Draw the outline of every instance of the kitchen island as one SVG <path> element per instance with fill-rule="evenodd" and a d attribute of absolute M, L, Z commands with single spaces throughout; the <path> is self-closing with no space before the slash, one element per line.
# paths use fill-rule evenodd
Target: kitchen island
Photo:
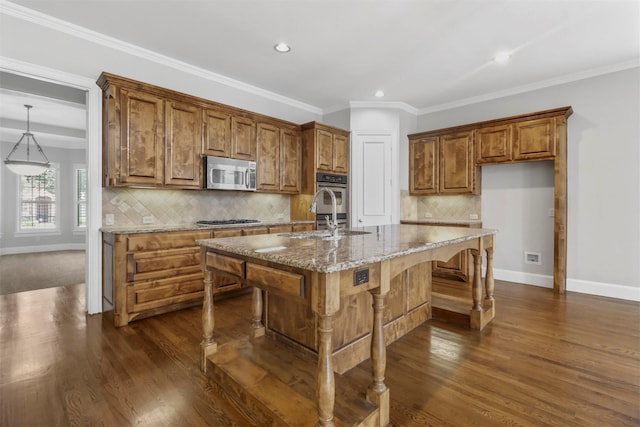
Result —
<path fill-rule="evenodd" d="M 388 338 L 397 339 L 419 324 L 428 320 L 430 313 L 431 262 L 435 260 L 445 261 L 463 250 L 470 249 L 474 257 L 472 322 L 481 330 L 495 315 L 491 258 L 487 259 L 487 272 L 484 287 L 481 278 L 482 252 L 493 248 L 495 230 L 404 225 L 388 225 L 344 231 L 335 239 L 322 232 L 312 232 L 200 240 L 205 295 L 202 314 L 203 338 L 201 345 L 201 367 L 204 371 L 217 364 L 224 364 L 237 357 L 238 345 L 227 343 L 219 348 L 214 336 L 214 275 L 230 275 L 254 287 L 249 335 L 254 342 L 267 339 L 266 334 L 304 352 L 310 360 L 317 362 L 315 389 L 317 426 L 329 426 L 348 423 L 340 418 L 333 420 L 336 403 L 336 375 L 366 359 L 371 358 L 372 382 L 364 394 L 376 409 L 365 414 L 360 422 L 348 421 L 350 425 L 387 425 L 389 421 L 389 390 L 384 382 Z M 254 386 L 241 379 L 233 387 L 241 402 L 247 399 L 240 389 Z M 387 304 L 403 307 L 391 317 Z M 248 367 L 237 376 L 250 376 Z M 257 404 L 250 404 L 246 411 L 256 410 Z M 372 305 L 367 309 L 362 308 L 362 300 Z"/>

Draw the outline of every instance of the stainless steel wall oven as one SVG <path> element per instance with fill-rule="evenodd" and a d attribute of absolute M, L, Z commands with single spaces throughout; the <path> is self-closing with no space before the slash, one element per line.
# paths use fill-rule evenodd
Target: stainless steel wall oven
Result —
<path fill-rule="evenodd" d="M 346 175 L 338 175 L 318 172 L 316 175 L 316 190 L 319 191 L 322 187 L 333 191 L 336 197 L 336 207 L 338 228 L 348 228 L 348 181 Z M 323 192 L 317 199 L 316 224 L 317 229 L 326 229 L 326 224 L 325 217 L 328 216 L 331 220 L 332 210 L 332 201 L 329 193 Z"/>

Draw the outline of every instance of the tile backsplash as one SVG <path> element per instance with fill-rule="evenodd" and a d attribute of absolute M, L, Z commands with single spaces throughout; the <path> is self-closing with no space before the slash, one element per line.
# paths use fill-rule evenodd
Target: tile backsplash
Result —
<path fill-rule="evenodd" d="M 157 189 L 111 188 L 103 188 L 102 194 L 103 224 L 107 215 L 112 214 L 114 221 L 113 226 L 136 226 L 149 224 L 142 219 L 153 217 L 153 225 L 175 225 L 188 224 L 205 219 L 226 219 L 239 218 L 265 220 L 279 220 L 288 221 L 290 217 L 290 196 L 286 195 L 231 191 L 209 191 Z"/>
<path fill-rule="evenodd" d="M 477 195 L 440 195 L 418 196 L 410 196 L 408 190 L 401 191 L 401 216 L 403 220 L 426 220 L 430 219 L 439 220 L 460 220 L 481 219 L 481 196 Z"/>

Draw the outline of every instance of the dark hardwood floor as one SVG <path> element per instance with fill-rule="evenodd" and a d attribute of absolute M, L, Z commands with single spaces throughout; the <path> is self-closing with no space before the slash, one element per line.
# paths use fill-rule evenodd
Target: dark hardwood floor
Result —
<path fill-rule="evenodd" d="M 386 381 L 391 390 L 391 422 L 397 426 L 640 426 L 640 303 L 570 293 L 558 297 L 547 289 L 501 282 L 496 283 L 497 317 L 482 333 L 438 321 L 430 321 L 388 347 Z M 239 426 L 250 425 L 229 401 L 215 391 L 198 368 L 201 309 L 194 308 L 133 322 L 128 327 L 114 328 L 111 314 L 85 316 L 85 294 L 83 284 L 0 296 L 0 426 Z M 216 302 L 216 334 L 221 343 L 246 330 L 250 313 L 250 295 Z M 365 362 L 345 374 L 347 378 L 364 383 L 370 379 L 369 363 Z"/>

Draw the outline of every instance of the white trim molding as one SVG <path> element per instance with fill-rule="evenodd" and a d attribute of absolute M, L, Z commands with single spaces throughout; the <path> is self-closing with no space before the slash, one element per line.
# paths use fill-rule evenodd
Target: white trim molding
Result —
<path fill-rule="evenodd" d="M 570 292 L 574 292 L 592 295 L 634 301 L 640 301 L 640 287 L 626 286 L 622 285 L 567 278 L 567 283 L 566 290 Z M 498 269 L 494 269 L 494 279 L 499 280 L 548 288 L 553 289 L 553 276 Z"/>
<path fill-rule="evenodd" d="M 0 56 L 0 70 L 39 80 L 49 81 L 61 85 L 77 88 L 87 92 L 87 103 L 86 158 L 88 187 L 86 245 L 86 307 L 88 314 L 102 313 L 102 241 L 100 229 L 102 219 L 102 187 L 101 183 L 102 155 L 102 92 L 92 79 L 71 74 L 39 65 L 27 63 L 6 57 Z M 7 3 L 0 3 L 0 12 L 5 12 Z"/>
<path fill-rule="evenodd" d="M 46 245 L 34 246 L 14 247 L 0 248 L 0 255 L 10 255 L 17 254 L 36 253 L 46 252 L 61 251 L 68 251 L 85 250 L 87 245 L 80 243 L 77 244 L 62 244 Z"/>
<path fill-rule="evenodd" d="M 318 115 L 322 115 L 322 109 L 302 102 L 207 70 L 132 44 L 85 28 L 10 2 L 0 2 L 0 13 L 11 16 L 85 40 L 173 68 L 182 72 L 203 78 L 233 88 Z"/>

